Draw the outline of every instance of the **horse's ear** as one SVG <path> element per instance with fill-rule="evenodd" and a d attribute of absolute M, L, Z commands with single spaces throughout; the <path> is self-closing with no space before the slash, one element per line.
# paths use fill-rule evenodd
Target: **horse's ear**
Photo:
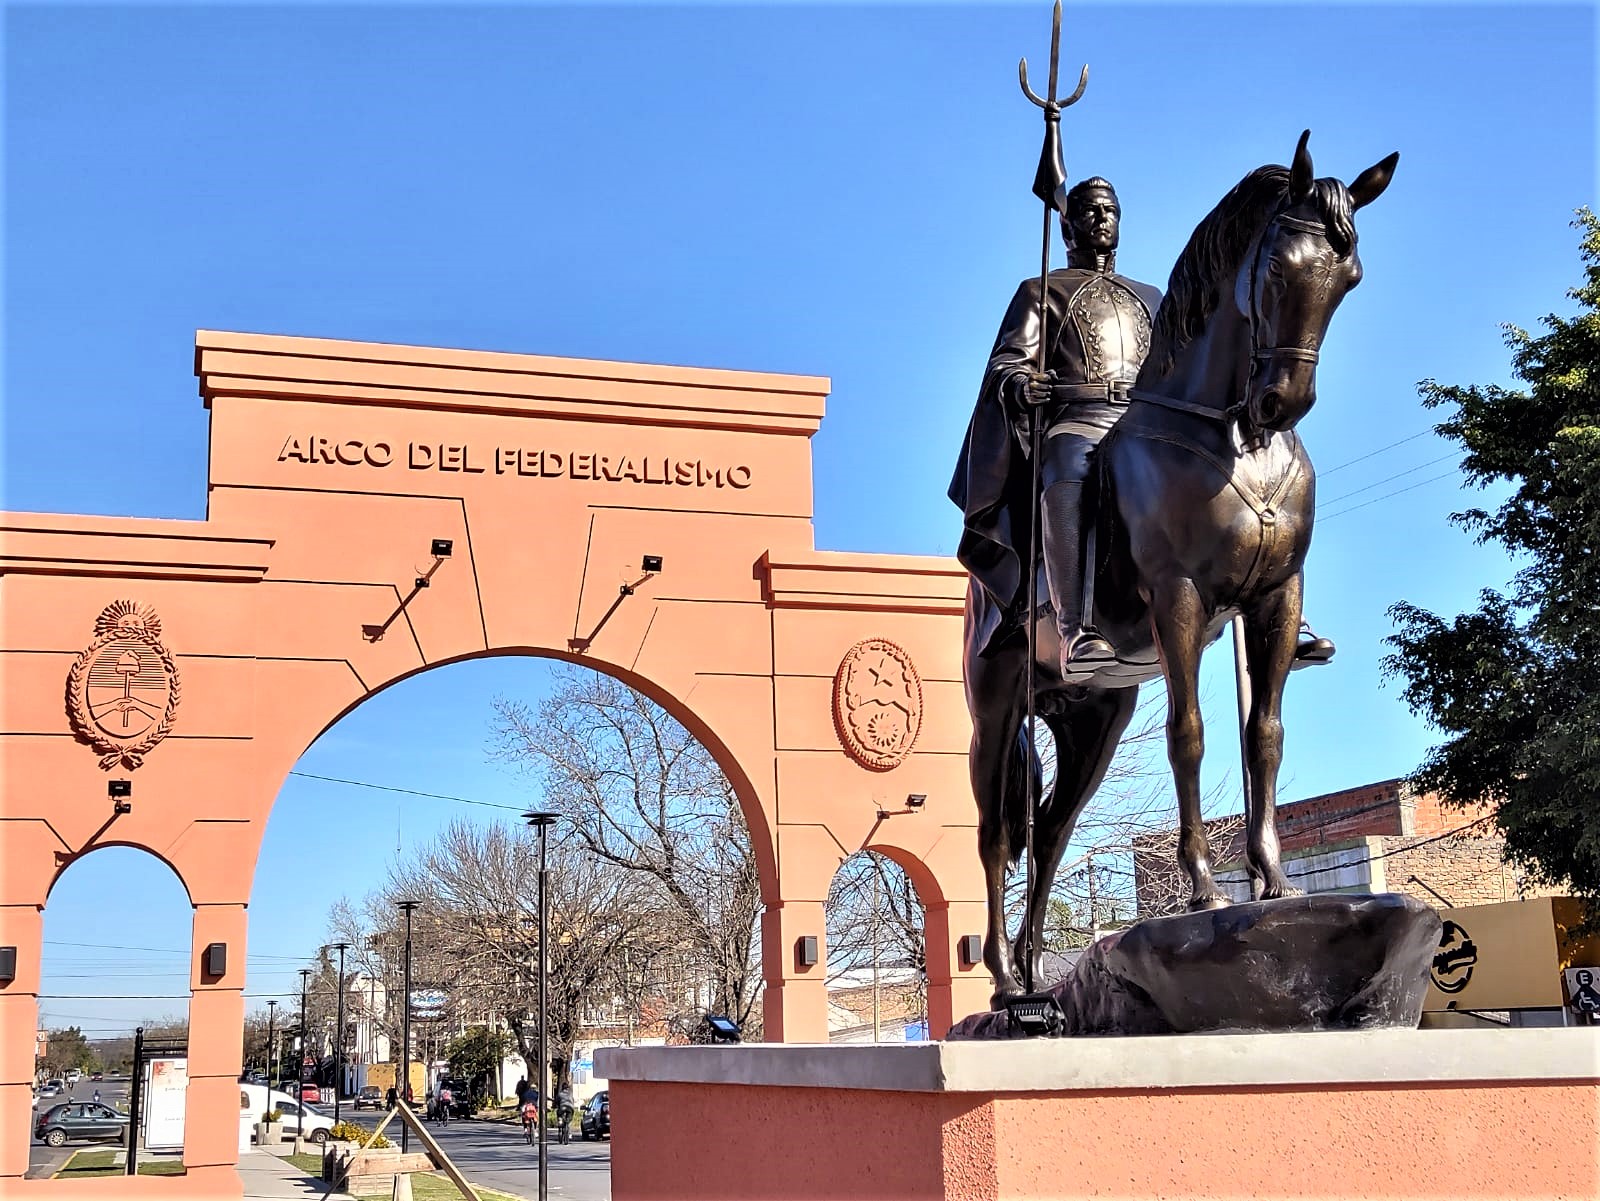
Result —
<path fill-rule="evenodd" d="M 1378 198 L 1385 191 L 1391 180 L 1399 159 L 1399 152 L 1394 152 L 1358 176 L 1350 185 L 1348 189 L 1354 209 L 1358 209 Z"/>
<path fill-rule="evenodd" d="M 1310 196 L 1314 179 L 1314 171 L 1311 157 L 1308 150 L 1309 128 L 1301 134 L 1292 163 L 1290 176 L 1289 197 L 1291 203 L 1302 201 Z"/>

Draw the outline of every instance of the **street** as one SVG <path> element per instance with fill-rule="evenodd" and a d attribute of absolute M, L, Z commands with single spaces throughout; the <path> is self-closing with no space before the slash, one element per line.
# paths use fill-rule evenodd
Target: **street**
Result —
<path fill-rule="evenodd" d="M 428 1129 L 468 1180 L 526 1198 L 537 1198 L 537 1146 L 529 1147 L 518 1122 L 452 1120 L 448 1126 L 430 1125 Z M 610 1201 L 610 1140 L 584 1142 L 579 1139 L 575 1121 L 570 1145 L 563 1146 L 554 1141 L 554 1130 L 548 1152 L 550 1196 L 565 1201 Z M 347 1115 L 370 1130 L 382 1116 L 365 1109 L 358 1115 Z M 398 1144 L 395 1122 L 384 1132 Z"/>
<path fill-rule="evenodd" d="M 447 1126 L 429 1125 L 430 1132 L 469 1180 L 525 1198 L 536 1198 L 538 1189 L 537 1148 L 526 1144 L 520 1123 L 454 1120 Z M 563 1146 L 556 1142 L 553 1130 L 549 1147 L 550 1196 L 565 1201 L 610 1201 L 610 1141 L 581 1142 L 575 1121 L 571 1143 Z M 41 1099 L 40 1110 L 69 1101 L 89 1102 L 98 1088 L 102 1103 L 123 1110 L 128 1104 L 129 1082 L 125 1079 L 92 1083 L 85 1079 L 72 1089 L 56 1097 Z M 74 1142 L 55 1149 L 31 1139 L 33 1115 L 29 1115 L 30 1139 L 28 1178 L 48 1178 L 80 1149 L 111 1146 L 107 1143 Z M 354 1113 L 345 1102 L 341 1114 L 370 1130 L 383 1115 L 367 1109 Z M 399 1143 L 395 1122 L 385 1132 Z M 331 1117 L 332 1105 L 319 1107 Z"/>
<path fill-rule="evenodd" d="M 127 1111 L 130 1081 L 126 1078 L 96 1082 L 83 1078 L 77 1085 L 54 1097 L 40 1098 L 38 1107 L 30 1111 L 28 1132 L 29 1140 L 29 1166 L 25 1178 L 48 1178 L 71 1158 L 76 1151 L 87 1148 L 107 1147 L 114 1145 L 106 1142 L 70 1142 L 59 1148 L 51 1148 L 32 1139 L 33 1124 L 38 1115 L 55 1105 L 71 1101 L 86 1102 L 92 1101 L 97 1089 L 102 1103 L 120 1111 Z"/>

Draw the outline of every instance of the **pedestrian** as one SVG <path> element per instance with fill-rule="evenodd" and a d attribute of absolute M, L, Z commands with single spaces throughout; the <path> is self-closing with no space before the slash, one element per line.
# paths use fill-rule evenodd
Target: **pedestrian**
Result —
<path fill-rule="evenodd" d="M 570 1081 L 562 1083 L 558 1090 L 556 1102 L 559 1136 L 559 1142 L 564 1145 L 570 1142 L 570 1127 L 574 1112 L 574 1099 Z"/>
<path fill-rule="evenodd" d="M 438 1096 L 438 1113 L 440 1125 L 448 1125 L 451 1105 L 453 1101 L 453 1092 L 447 1084 L 441 1084 Z"/>
<path fill-rule="evenodd" d="M 524 1102 L 529 1083 L 524 1076 L 517 1081 L 515 1088 L 515 1094 L 516 1100 L 519 1106 Z"/>
<path fill-rule="evenodd" d="M 391 1111 L 395 1109 L 399 1096 L 398 1089 L 392 1085 L 388 1089 L 386 1095 L 386 1107 Z"/>
<path fill-rule="evenodd" d="M 436 1106 L 436 1099 L 432 1088 L 430 1085 L 426 1091 L 425 1100 L 425 1114 L 429 1118 L 437 1121 Z"/>

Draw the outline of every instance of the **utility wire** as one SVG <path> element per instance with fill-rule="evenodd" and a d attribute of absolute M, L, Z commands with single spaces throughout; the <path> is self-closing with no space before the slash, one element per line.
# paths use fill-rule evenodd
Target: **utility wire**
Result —
<path fill-rule="evenodd" d="M 1402 438 L 1333 467 L 1318 472 L 1319 477 L 1325 477 L 1345 468 L 1367 460 L 1395 448 L 1435 432 L 1430 428 Z"/>
<path fill-rule="evenodd" d="M 524 806 L 499 803 L 367 782 L 342 778 L 332 777 L 299 771 L 290 771 L 289 775 L 314 780 L 432 799 L 439 799 L 476 806 L 487 807 L 520 813 L 524 811 Z"/>
<path fill-rule="evenodd" d="M 1330 514 L 1322 515 L 1320 519 L 1326 521 L 1336 518 L 1402 494 L 1457 475 L 1457 470 L 1452 470 L 1365 501 Z"/>
<path fill-rule="evenodd" d="M 1321 503 L 1331 506 L 1405 476 L 1410 475 L 1441 462 L 1455 458 L 1457 452 L 1452 451 L 1411 468 L 1384 477 L 1372 483 L 1329 499 Z"/>

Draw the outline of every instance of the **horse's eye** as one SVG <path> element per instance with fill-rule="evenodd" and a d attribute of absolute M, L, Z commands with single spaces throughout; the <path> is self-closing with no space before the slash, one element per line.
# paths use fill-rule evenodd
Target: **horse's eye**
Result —
<path fill-rule="evenodd" d="M 1275 257 L 1269 259 L 1267 266 L 1268 275 L 1274 278 L 1282 278 L 1283 274 L 1283 267 L 1281 261 Z"/>

